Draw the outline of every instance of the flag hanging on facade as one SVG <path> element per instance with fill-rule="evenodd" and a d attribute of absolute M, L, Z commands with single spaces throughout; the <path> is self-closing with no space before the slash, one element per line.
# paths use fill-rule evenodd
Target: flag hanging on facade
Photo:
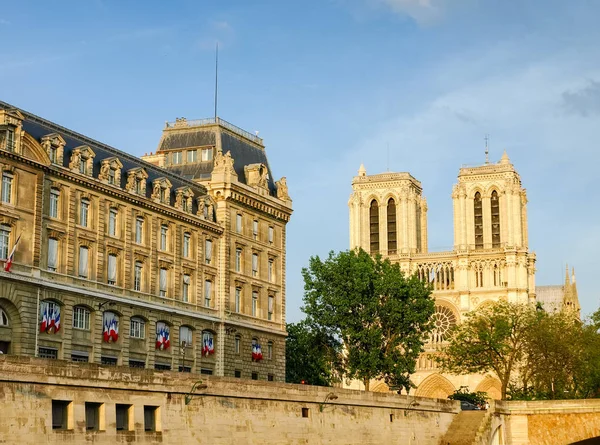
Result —
<path fill-rule="evenodd" d="M 103 336 L 104 342 L 109 342 L 110 337 L 109 332 L 109 323 L 107 319 L 104 320 L 103 332 Z"/>
<path fill-rule="evenodd" d="M 4 266 L 4 271 L 9 272 L 12 266 L 13 261 L 16 248 L 19 241 L 20 241 L 21 235 L 19 235 L 14 244 L 10 254 L 7 259 Z"/>
<path fill-rule="evenodd" d="M 46 331 L 48 327 L 48 320 L 47 307 L 48 306 L 44 305 L 44 309 L 42 317 L 42 320 L 40 324 L 40 331 L 41 333 L 46 332 Z"/>

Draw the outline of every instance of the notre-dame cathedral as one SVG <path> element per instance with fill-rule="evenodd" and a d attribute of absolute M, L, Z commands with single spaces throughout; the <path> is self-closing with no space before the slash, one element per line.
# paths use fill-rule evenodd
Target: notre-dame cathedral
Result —
<path fill-rule="evenodd" d="M 451 376 L 439 373 L 432 357 L 445 341 L 449 329 L 463 318 L 465 314 L 493 301 L 502 300 L 519 303 L 541 302 L 546 310 L 561 310 L 566 307 L 580 314 L 574 274 L 570 277 L 568 272 L 563 286 L 535 286 L 535 254 L 528 249 L 527 196 L 519 175 L 505 152 L 498 163 L 487 162 L 482 166 L 461 168 L 452 191 L 453 206 L 454 246 L 452 251 L 428 252 L 427 205 L 421 183 L 409 173 L 388 173 L 368 175 L 362 165 L 352 182 L 353 192 L 349 200 L 350 218 L 350 247 L 362 249 L 399 263 L 406 274 L 417 274 L 421 279 L 432 283 L 436 307 L 433 323 L 435 327 L 417 364 L 417 371 L 412 378 L 417 387 L 414 395 L 445 398 L 461 386 L 468 386 L 471 391 L 486 391 L 490 397 L 500 398 L 500 382 L 492 375 Z M 375 390 L 388 391 L 384 383 L 373 384 Z"/>

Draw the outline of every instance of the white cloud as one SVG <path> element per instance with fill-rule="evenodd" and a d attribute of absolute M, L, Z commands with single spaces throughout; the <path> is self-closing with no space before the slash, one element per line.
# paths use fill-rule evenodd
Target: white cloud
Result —
<path fill-rule="evenodd" d="M 370 1 L 380 4 L 396 13 L 410 17 L 420 24 L 431 24 L 440 21 L 447 15 L 451 8 L 456 8 L 471 0 L 372 0 Z"/>

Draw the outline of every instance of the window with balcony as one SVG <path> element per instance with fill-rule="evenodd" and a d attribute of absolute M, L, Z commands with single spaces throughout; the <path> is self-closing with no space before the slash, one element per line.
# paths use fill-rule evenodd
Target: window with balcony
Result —
<path fill-rule="evenodd" d="M 142 289 L 142 279 L 143 267 L 143 263 L 139 261 L 135 261 L 134 272 L 134 290 L 137 291 L 141 291 Z"/>
<path fill-rule="evenodd" d="M 0 225 L 0 259 L 5 260 L 8 258 L 10 237 L 11 231 L 11 227 L 7 225 Z"/>
<path fill-rule="evenodd" d="M 117 285 L 117 254 L 109 254 L 107 264 L 107 283 L 111 285 Z"/>
<path fill-rule="evenodd" d="M 160 249 L 164 251 L 168 250 L 167 249 L 168 225 L 161 225 L 160 234 Z"/>
<path fill-rule="evenodd" d="M 167 295 L 168 283 L 168 270 L 165 268 L 161 268 L 159 271 L 159 296 L 164 297 L 168 296 Z"/>
<path fill-rule="evenodd" d="M 59 210 L 59 206 L 60 192 L 57 188 L 52 188 L 50 192 L 49 215 L 50 217 L 54 218 L 58 218 Z"/>
<path fill-rule="evenodd" d="M 206 239 L 208 240 L 205 240 L 205 263 L 207 264 L 211 264 L 212 256 L 212 242 L 210 239 Z"/>
<path fill-rule="evenodd" d="M 12 203 L 12 195 L 13 181 L 14 177 L 11 173 L 5 172 L 2 175 L 2 189 L 1 198 L 3 203 Z"/>
<path fill-rule="evenodd" d="M 242 290 L 240 287 L 236 287 L 235 292 L 235 311 L 236 313 L 240 313 L 241 311 L 241 296 Z"/>
<path fill-rule="evenodd" d="M 237 272 L 241 272 L 242 270 L 242 254 L 243 252 L 241 248 L 236 248 L 235 265 L 235 271 Z"/>
<path fill-rule="evenodd" d="M 252 294 L 252 305 L 251 312 L 253 317 L 257 317 L 258 311 L 258 297 L 259 299 L 258 293 L 257 291 L 253 291 Z"/>
<path fill-rule="evenodd" d="M 88 261 L 89 253 L 89 248 L 85 246 L 80 246 L 79 251 L 79 258 L 78 269 L 79 277 L 84 278 L 88 278 L 89 274 L 89 265 Z"/>
<path fill-rule="evenodd" d="M 183 234 L 183 245 L 182 250 L 183 250 L 182 254 L 184 258 L 188 258 L 191 256 L 190 255 L 191 234 L 187 232 Z"/>
<path fill-rule="evenodd" d="M 142 243 L 143 231 L 144 221 L 143 217 L 137 217 L 136 219 L 135 234 L 135 241 L 136 243 L 140 244 Z"/>
<path fill-rule="evenodd" d="M 115 208 L 111 208 L 109 211 L 109 215 L 108 234 L 111 236 L 116 236 L 117 226 L 117 222 L 118 210 Z"/>
<path fill-rule="evenodd" d="M 189 302 L 190 292 L 191 278 L 189 274 L 184 274 L 183 276 L 182 291 L 182 300 L 185 302 Z"/>
<path fill-rule="evenodd" d="M 205 280 L 204 297 L 204 303 L 205 307 L 211 307 L 212 291 L 212 281 L 210 280 Z"/>
<path fill-rule="evenodd" d="M 48 238 L 48 262 L 47 266 L 49 270 L 54 272 L 57 268 L 58 254 L 58 240 L 55 238 Z"/>
<path fill-rule="evenodd" d="M 253 277 L 257 277 L 259 272 L 259 256 L 257 253 L 253 253 L 252 256 L 252 275 Z"/>
<path fill-rule="evenodd" d="M 84 198 L 85 199 L 81 199 L 80 204 L 80 218 L 79 223 L 81 226 L 88 227 L 89 220 L 90 202 L 89 200 Z"/>

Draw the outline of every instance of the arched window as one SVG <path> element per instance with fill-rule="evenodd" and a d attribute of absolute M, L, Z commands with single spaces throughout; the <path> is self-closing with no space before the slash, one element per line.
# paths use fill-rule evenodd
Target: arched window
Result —
<path fill-rule="evenodd" d="M 481 194 L 477 192 L 474 198 L 474 223 L 475 245 L 475 249 L 483 249 L 483 216 Z"/>
<path fill-rule="evenodd" d="M 377 201 L 373 200 L 371 203 L 369 212 L 370 216 L 370 253 L 373 254 L 379 253 L 379 207 Z"/>
<path fill-rule="evenodd" d="M 58 303 L 48 300 L 44 300 L 40 302 L 40 332 L 52 333 L 56 333 L 60 330 L 61 324 L 61 315 L 60 306 Z"/>
<path fill-rule="evenodd" d="M 179 332 L 180 336 L 179 341 L 180 339 L 180 345 L 183 347 L 191 347 L 193 344 L 193 332 L 191 328 L 187 326 L 181 326 Z"/>
<path fill-rule="evenodd" d="M 130 320 L 130 337 L 136 339 L 145 339 L 145 322 L 142 318 L 138 317 L 132 317 Z"/>
<path fill-rule="evenodd" d="M 0 326 L 8 326 L 9 324 L 8 317 L 4 311 L 0 307 Z"/>
<path fill-rule="evenodd" d="M 492 235 L 492 248 L 499 248 L 501 243 L 500 226 L 500 220 L 499 197 L 497 191 L 494 190 L 491 195 L 490 206 L 491 204 L 491 213 Z"/>
<path fill-rule="evenodd" d="M 438 344 L 448 340 L 449 331 L 457 324 L 457 318 L 452 310 L 444 306 L 436 306 L 436 310 L 431 319 L 431 321 L 433 328 L 430 334 L 430 342 L 433 344 Z"/>
<path fill-rule="evenodd" d="M 390 198 L 387 205 L 387 221 L 388 243 L 388 254 L 396 254 L 397 246 L 396 220 L 396 207 L 394 199 Z"/>

